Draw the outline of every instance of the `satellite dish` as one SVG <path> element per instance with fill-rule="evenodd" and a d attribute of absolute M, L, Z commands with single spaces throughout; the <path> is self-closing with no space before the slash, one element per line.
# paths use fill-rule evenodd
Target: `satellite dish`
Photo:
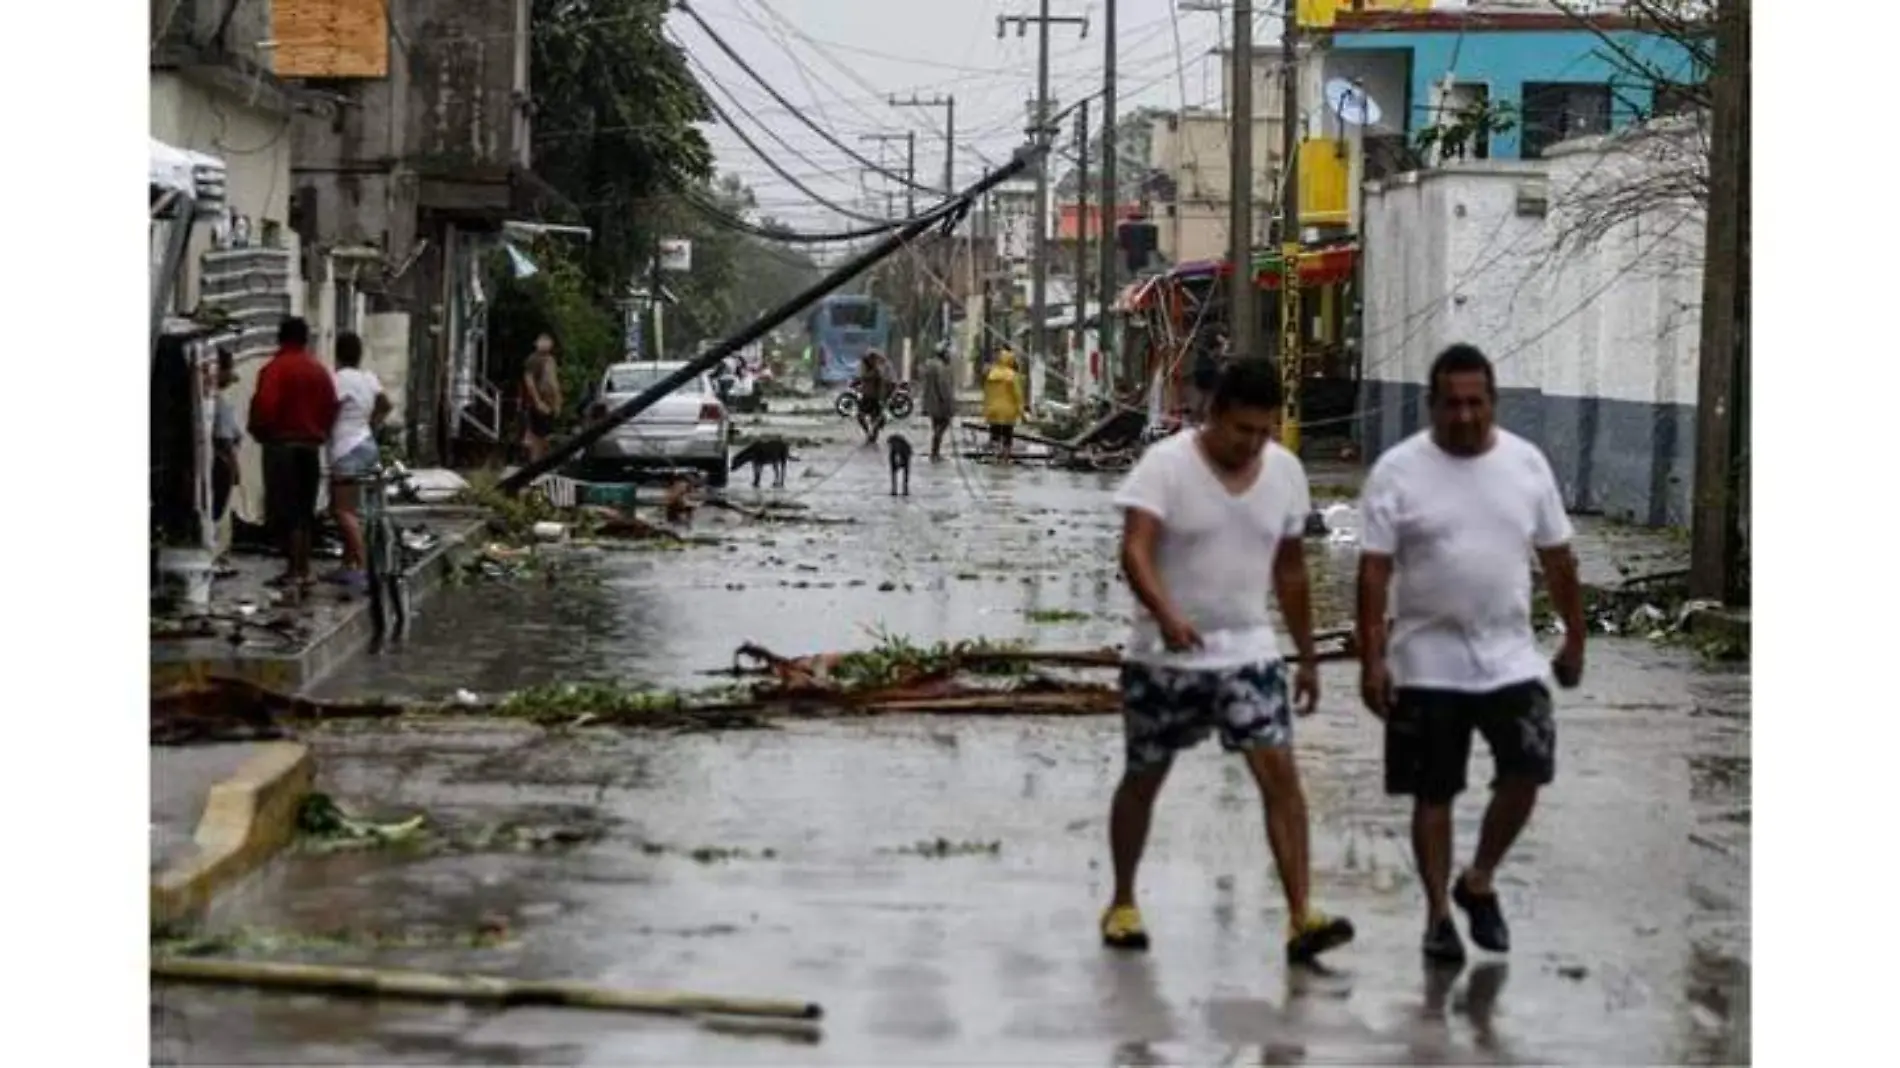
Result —
<path fill-rule="evenodd" d="M 1377 125 L 1381 116 L 1380 109 L 1362 86 L 1343 78 L 1334 78 L 1327 81 L 1324 87 L 1324 95 L 1329 107 L 1339 118 L 1342 124 L 1357 126 Z"/>

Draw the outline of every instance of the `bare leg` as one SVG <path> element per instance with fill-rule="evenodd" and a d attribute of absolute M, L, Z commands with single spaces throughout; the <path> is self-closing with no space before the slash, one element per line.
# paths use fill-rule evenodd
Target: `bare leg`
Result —
<path fill-rule="evenodd" d="M 1415 803 L 1412 825 L 1414 854 L 1427 897 L 1429 922 L 1436 923 L 1449 917 L 1448 892 L 1453 844 L 1452 810 L 1450 801 L 1434 804 L 1420 800 Z"/>
<path fill-rule="evenodd" d="M 355 482 L 333 481 L 331 489 L 332 511 L 344 543 L 343 567 L 348 570 L 365 570 L 367 556 L 362 529 L 359 519 L 359 488 Z"/>
<path fill-rule="evenodd" d="M 1495 870 L 1527 824 L 1535 805 L 1539 788 L 1534 781 L 1522 778 L 1504 778 L 1499 781 L 1484 815 L 1479 843 L 1473 863 L 1463 876 L 1470 891 L 1479 895 L 1486 895 L 1493 892 L 1492 880 Z"/>
<path fill-rule="evenodd" d="M 1110 816 L 1110 838 L 1115 884 L 1112 905 L 1131 906 L 1135 903 L 1135 877 L 1150 829 L 1153 808 L 1170 766 L 1165 764 L 1156 769 L 1126 771 L 1113 797 Z"/>
<path fill-rule="evenodd" d="M 1290 747 L 1247 749 L 1245 756 L 1260 792 L 1264 813 L 1268 842 L 1287 902 L 1290 916 L 1295 923 L 1306 917 L 1309 904 L 1310 873 L 1308 813 L 1296 764 Z"/>

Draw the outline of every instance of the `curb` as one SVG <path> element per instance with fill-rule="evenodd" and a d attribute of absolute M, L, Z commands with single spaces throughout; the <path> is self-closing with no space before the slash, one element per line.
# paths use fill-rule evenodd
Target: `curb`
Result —
<path fill-rule="evenodd" d="M 299 807 L 313 785 L 315 762 L 308 748 L 293 742 L 268 742 L 230 778 L 212 786 L 194 836 L 196 848 L 192 854 L 153 877 L 150 890 L 151 924 L 168 924 L 201 917 L 214 898 L 260 868 L 294 837 Z"/>

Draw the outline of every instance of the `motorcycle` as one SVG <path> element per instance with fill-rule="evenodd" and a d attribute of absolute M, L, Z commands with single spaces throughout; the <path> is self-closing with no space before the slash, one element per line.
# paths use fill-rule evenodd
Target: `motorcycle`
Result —
<path fill-rule="evenodd" d="M 914 410 L 914 402 L 908 382 L 897 382 L 893 386 L 885 405 L 885 412 L 889 418 L 900 420 L 908 418 Z M 860 379 L 854 377 L 836 400 L 834 406 L 840 416 L 847 419 L 855 418 L 858 413 L 860 398 Z"/>

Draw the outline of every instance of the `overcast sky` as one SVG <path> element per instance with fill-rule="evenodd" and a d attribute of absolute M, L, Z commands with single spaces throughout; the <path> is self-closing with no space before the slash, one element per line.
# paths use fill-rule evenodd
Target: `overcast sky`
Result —
<path fill-rule="evenodd" d="M 890 108 L 886 97 L 954 95 L 957 130 L 956 176 L 960 184 L 972 180 L 983 168 L 981 153 L 1000 162 L 1023 140 L 1027 105 L 1036 92 L 1036 31 L 997 39 L 997 16 L 1036 13 L 1039 0 L 693 0 L 693 7 L 760 75 L 807 116 L 864 155 L 901 171 L 904 146 L 859 140 L 864 134 L 916 132 L 919 180 L 940 180 L 943 164 L 943 108 Z M 674 37 L 704 69 L 695 69 L 712 95 L 784 169 L 827 199 L 861 210 L 883 210 L 886 182 L 799 122 L 721 51 L 687 15 L 675 11 L 668 21 Z M 1219 104 L 1218 65 L 1208 54 L 1231 24 L 1228 16 L 1186 10 L 1175 16 L 1176 0 L 1121 0 L 1118 6 L 1121 110 L 1140 105 Z M 1052 16 L 1090 16 L 1086 39 L 1075 25 L 1051 26 L 1051 93 L 1059 108 L 1100 87 L 1103 61 L 1102 0 L 1050 0 Z M 716 124 L 706 129 L 722 169 L 739 175 L 757 192 L 762 209 L 801 228 L 834 229 L 847 222 L 774 174 L 731 130 Z M 1261 3 L 1259 38 L 1278 40 Z"/>

